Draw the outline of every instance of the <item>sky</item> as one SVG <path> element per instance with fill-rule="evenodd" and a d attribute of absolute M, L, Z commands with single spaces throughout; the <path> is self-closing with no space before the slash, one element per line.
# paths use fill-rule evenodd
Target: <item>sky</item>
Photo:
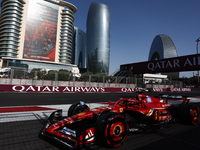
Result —
<path fill-rule="evenodd" d="M 84 31 L 86 31 L 86 23 L 88 11 L 91 3 L 96 2 L 102 3 L 108 5 L 110 9 L 111 19 L 111 32 L 110 55 L 110 65 L 109 74 L 114 73 L 122 64 L 135 63 L 146 61 L 148 61 L 148 57 L 152 41 L 157 35 L 162 34 L 168 35 L 173 41 L 177 50 L 178 56 L 191 55 L 197 53 L 195 40 L 197 40 L 200 36 L 200 0 L 66 0 L 64 1 L 69 2 L 77 7 L 77 11 L 74 15 L 75 18 L 74 25 Z M 184 72 L 180 73 L 180 77 L 189 77 L 196 75 L 197 71 L 191 71 L 189 72 Z M 200 42 L 199 44 L 199 52 L 200 50 Z"/>
<path fill-rule="evenodd" d="M 156 35 L 163 34 L 168 35 L 173 41 L 177 50 L 178 56 L 191 55 L 197 53 L 196 46 L 196 41 L 200 36 L 200 0 L 95 0 L 64 0 L 71 3 L 77 7 L 77 11 L 74 15 L 75 18 L 74 25 L 84 31 L 86 31 L 86 23 L 88 11 L 91 3 L 93 2 L 97 2 L 105 4 L 110 7 L 111 21 L 111 32 L 110 55 L 110 65 L 109 74 L 111 74 L 120 68 L 121 64 L 135 63 L 139 62 L 148 61 L 148 57 L 151 45 Z M 180 77 L 189 77 L 193 76 L 193 72 L 196 76 L 197 71 L 190 71 L 192 72 L 184 72 L 180 73 Z M 199 45 L 199 52 L 200 50 L 200 43 Z"/>

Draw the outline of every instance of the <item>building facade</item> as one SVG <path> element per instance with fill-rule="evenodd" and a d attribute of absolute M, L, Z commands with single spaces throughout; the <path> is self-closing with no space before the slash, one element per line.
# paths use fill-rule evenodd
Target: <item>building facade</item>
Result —
<path fill-rule="evenodd" d="M 72 59 L 72 63 L 76 65 L 77 65 L 77 67 L 81 70 L 86 70 L 86 33 L 82 30 L 77 27 L 74 27 L 73 38 L 73 42 Z"/>
<path fill-rule="evenodd" d="M 164 59 L 165 58 L 177 57 L 178 56 L 176 48 L 171 38 L 167 35 L 157 35 L 154 39 L 151 45 L 151 48 L 150 49 L 148 61 Z M 179 78 L 179 72 L 174 72 L 170 73 L 161 73 L 168 76 L 168 78 Z"/>
<path fill-rule="evenodd" d="M 110 52 L 110 30 L 111 26 L 110 15 L 110 10 L 108 6 L 104 4 L 95 2 L 91 4 L 88 12 L 86 29 L 87 41 L 87 70 L 95 74 L 100 73 L 108 74 L 109 72 Z"/>
<path fill-rule="evenodd" d="M 0 31 L 0 67 L 25 67 L 29 70 L 35 68 L 42 68 L 51 69 L 56 68 L 57 71 L 58 68 L 70 70 L 76 66 L 71 64 L 72 54 L 73 28 L 74 17 L 74 13 L 76 13 L 77 9 L 73 4 L 64 1 L 58 0 L 2 0 L 1 3 Z"/>

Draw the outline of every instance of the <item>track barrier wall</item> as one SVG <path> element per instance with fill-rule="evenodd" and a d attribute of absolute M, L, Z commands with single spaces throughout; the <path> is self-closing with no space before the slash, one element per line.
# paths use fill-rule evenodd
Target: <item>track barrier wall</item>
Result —
<path fill-rule="evenodd" d="M 82 93 L 87 92 L 94 93 L 117 92 L 127 92 L 125 93 L 131 92 L 144 91 L 147 89 L 153 92 L 191 92 L 193 88 L 183 88 L 183 83 L 178 81 L 162 80 L 164 81 L 159 82 L 144 84 L 144 80 L 141 78 L 130 77 L 116 76 L 118 77 L 113 76 L 97 75 L 82 74 L 81 77 L 75 77 L 72 72 L 58 71 L 51 71 L 45 72 L 40 69 L 36 71 L 30 71 L 30 73 L 21 69 L 11 69 L 7 75 L 3 75 L 0 79 L 0 92 L 46 92 L 62 93 L 73 92 Z"/>
<path fill-rule="evenodd" d="M 42 92 L 57 93 L 105 93 L 109 92 L 112 93 L 123 92 L 128 93 L 133 92 L 144 91 L 144 92 L 148 89 L 143 88 L 131 88 L 121 87 L 117 88 L 113 87 L 83 87 L 65 86 L 44 86 L 26 85 L 2 85 L 4 84 L 0 85 L 0 92 L 34 92 L 38 93 Z M 148 88 L 149 92 L 192 92 L 192 88 L 151 88 L 153 89 L 149 89 Z"/>

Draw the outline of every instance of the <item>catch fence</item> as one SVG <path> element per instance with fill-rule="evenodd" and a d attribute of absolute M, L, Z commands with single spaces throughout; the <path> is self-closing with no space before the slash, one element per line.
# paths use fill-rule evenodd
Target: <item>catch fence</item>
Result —
<path fill-rule="evenodd" d="M 136 88 L 140 87 L 145 88 L 183 88 L 183 82 L 178 81 L 166 80 L 162 80 L 158 82 L 154 82 L 153 80 L 148 83 L 145 84 L 143 78 L 128 77 L 118 76 L 94 75 L 95 74 L 83 74 L 80 76 L 77 74 L 71 72 L 65 71 L 67 70 L 56 71 L 52 70 L 47 72 L 43 70 L 37 70 L 28 72 L 23 70 L 17 69 L 12 69 L 8 72 L 3 74 L 0 79 L 0 84 L 21 85 L 25 85 L 46 86 L 75 86 L 82 87 L 80 86 L 87 87 L 125 87 Z"/>

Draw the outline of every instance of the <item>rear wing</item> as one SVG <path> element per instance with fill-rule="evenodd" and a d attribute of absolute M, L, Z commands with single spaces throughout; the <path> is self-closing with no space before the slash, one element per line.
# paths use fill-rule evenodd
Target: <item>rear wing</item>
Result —
<path fill-rule="evenodd" d="M 182 101 L 182 103 L 188 103 L 190 99 L 186 98 L 189 96 L 174 95 L 159 95 L 158 97 L 167 101 L 165 102 L 168 102 L 168 100 L 172 100 L 176 101 L 179 100 L 177 101 Z"/>

